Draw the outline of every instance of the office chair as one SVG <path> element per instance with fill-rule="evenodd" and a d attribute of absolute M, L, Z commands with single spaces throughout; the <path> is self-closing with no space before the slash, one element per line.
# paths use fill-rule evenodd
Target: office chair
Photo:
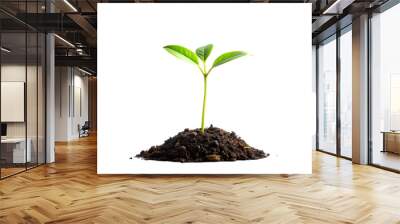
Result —
<path fill-rule="evenodd" d="M 89 126 L 89 121 L 85 121 L 85 124 L 84 122 L 83 126 L 80 127 L 80 125 L 78 125 L 79 133 L 79 138 L 82 137 L 87 137 L 89 134 L 90 124 Z"/>

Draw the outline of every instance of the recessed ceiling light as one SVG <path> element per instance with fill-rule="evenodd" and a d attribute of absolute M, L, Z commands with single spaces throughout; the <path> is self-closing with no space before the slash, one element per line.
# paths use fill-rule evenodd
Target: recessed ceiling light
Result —
<path fill-rule="evenodd" d="M 327 8 L 322 14 L 342 14 L 344 9 L 354 2 L 356 0 L 337 0 Z"/>
<path fill-rule="evenodd" d="M 84 73 L 90 76 L 91 76 L 93 75 L 89 72 L 78 67 L 78 71 L 79 70 Z"/>
<path fill-rule="evenodd" d="M 3 51 L 7 53 L 10 53 L 12 51 L 4 47 L 1 47 L 1 49 L 0 47 L 1 51 Z"/>
<path fill-rule="evenodd" d="M 56 34 L 53 35 L 65 43 L 73 48 L 75 48 L 75 45 L 65 39 L 60 36 Z"/>
<path fill-rule="evenodd" d="M 68 0 L 64 0 L 65 4 L 67 4 L 73 11 L 78 12 L 78 11 Z"/>

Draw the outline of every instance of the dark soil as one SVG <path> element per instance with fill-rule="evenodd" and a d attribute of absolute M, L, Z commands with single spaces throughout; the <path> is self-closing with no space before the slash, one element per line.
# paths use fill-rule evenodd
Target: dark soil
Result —
<path fill-rule="evenodd" d="M 164 144 L 157 146 L 152 146 L 148 151 L 141 151 L 141 153 L 135 156 L 148 160 L 170 161 L 179 162 L 199 162 L 222 161 L 251 160 L 260 159 L 270 156 L 261 150 L 256 149 L 250 146 L 233 132 L 228 132 L 216 127 L 211 126 L 206 128 L 203 135 L 199 129 L 192 130 L 186 129 L 183 131 L 165 141 Z"/>

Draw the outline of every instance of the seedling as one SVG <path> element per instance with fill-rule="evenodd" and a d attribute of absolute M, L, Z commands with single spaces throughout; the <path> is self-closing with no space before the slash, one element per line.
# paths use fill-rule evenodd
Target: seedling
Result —
<path fill-rule="evenodd" d="M 179 45 L 168 45 L 163 48 L 168 51 L 168 52 L 180 59 L 187 61 L 196 65 L 199 69 L 203 76 L 204 80 L 204 91 L 202 111 L 201 124 L 201 133 L 204 133 L 204 123 L 206 106 L 207 92 L 207 79 L 211 71 L 216 67 L 228 62 L 246 55 L 246 53 L 242 51 L 233 51 L 222 54 L 216 58 L 211 67 L 207 71 L 206 61 L 211 52 L 213 48 L 213 44 L 209 44 L 204 46 L 197 48 L 195 53 L 189 49 Z"/>

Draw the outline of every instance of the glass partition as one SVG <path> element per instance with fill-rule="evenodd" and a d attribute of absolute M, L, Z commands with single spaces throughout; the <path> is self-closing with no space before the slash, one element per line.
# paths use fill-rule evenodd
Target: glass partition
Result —
<path fill-rule="evenodd" d="M 1 40 L 2 51 L 1 62 L 1 104 L 0 108 L 1 114 L 1 126 L 2 132 L 0 149 L 1 151 L 2 167 L 1 174 L 3 178 L 25 170 L 27 165 L 31 160 L 30 142 L 27 145 L 26 136 L 27 131 L 26 118 L 26 87 L 27 67 L 26 62 L 27 58 L 26 37 L 26 32 L 21 32 L 17 33 L 1 33 Z"/>
<path fill-rule="evenodd" d="M 1 133 L 0 156 L 0 177 L 1 179 L 37 166 L 46 162 L 45 161 L 45 63 L 46 58 L 45 45 L 46 43 L 45 34 L 26 24 L 0 12 L 0 114 Z M 31 1 L 5 2 L 1 1 L 0 6 L 12 8 L 16 9 L 18 13 L 43 13 L 44 1 Z"/>

